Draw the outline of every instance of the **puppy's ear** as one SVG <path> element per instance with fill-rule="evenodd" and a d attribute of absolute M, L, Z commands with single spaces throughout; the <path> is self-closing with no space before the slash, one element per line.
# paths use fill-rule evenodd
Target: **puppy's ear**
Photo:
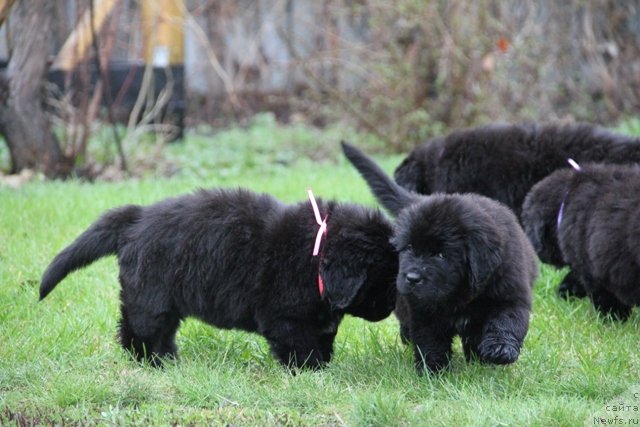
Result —
<path fill-rule="evenodd" d="M 562 181 L 559 191 L 554 179 L 561 174 L 555 173 L 534 186 L 527 195 L 523 204 L 521 215 L 521 221 L 525 234 L 541 261 L 559 267 L 566 265 L 559 245 L 559 230 L 561 226 L 564 207 L 564 200 L 566 196 L 565 183 Z"/>
<path fill-rule="evenodd" d="M 541 210 L 537 205 L 536 192 L 532 190 L 526 197 L 523 203 L 521 213 L 521 221 L 523 229 L 534 249 L 539 254 L 542 250 L 546 225 Z"/>
<path fill-rule="evenodd" d="M 331 235 L 328 239 L 328 245 L 324 254 L 320 268 L 320 272 L 325 288 L 325 297 L 330 303 L 333 309 L 348 310 L 365 284 L 366 283 L 368 266 L 371 262 L 372 246 L 370 236 L 351 226 L 344 226 L 342 220 L 337 219 L 338 212 L 334 212 L 334 219 L 333 228 L 329 231 Z"/>
<path fill-rule="evenodd" d="M 363 269 L 356 270 L 353 265 L 348 264 L 349 259 L 334 259 L 329 261 L 325 260 L 322 265 L 320 271 L 324 286 L 325 295 L 333 309 L 344 310 L 349 307 L 364 284 L 366 279 L 366 271 Z"/>
<path fill-rule="evenodd" d="M 525 233 L 537 254 L 541 253 L 543 249 L 543 237 L 545 233 L 546 225 L 542 218 L 537 215 L 529 215 L 528 212 L 523 211 L 522 218 L 522 222 Z"/>
<path fill-rule="evenodd" d="M 500 254 L 501 241 L 498 234 L 489 229 L 482 229 L 471 232 L 466 241 L 469 270 L 470 282 L 473 289 L 478 289 L 491 275 L 499 266 L 502 262 L 502 258 Z"/>
<path fill-rule="evenodd" d="M 421 184 L 424 180 L 424 174 L 422 169 L 413 155 L 409 155 L 396 169 L 394 173 L 394 179 L 400 186 L 410 191 L 421 193 L 420 188 Z"/>

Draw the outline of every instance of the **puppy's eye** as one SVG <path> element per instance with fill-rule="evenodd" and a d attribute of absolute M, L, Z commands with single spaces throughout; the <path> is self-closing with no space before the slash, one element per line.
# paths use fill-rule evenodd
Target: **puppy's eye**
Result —
<path fill-rule="evenodd" d="M 441 252 L 439 252 L 435 254 L 435 257 L 442 259 L 444 259 L 444 254 Z"/>

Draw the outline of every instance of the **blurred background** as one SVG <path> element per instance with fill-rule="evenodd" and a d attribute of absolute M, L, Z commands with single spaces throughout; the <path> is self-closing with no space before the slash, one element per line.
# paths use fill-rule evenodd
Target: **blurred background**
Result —
<path fill-rule="evenodd" d="M 592 122 L 611 127 L 623 121 L 640 128 L 636 119 L 640 106 L 640 0 L 551 1 L 495 0 L 462 1 L 394 0 L 0 0 L 0 132 L 6 141 L 4 172 L 16 173 L 28 168 L 40 170 L 52 177 L 83 173 L 82 166 L 89 162 L 91 141 L 98 134 L 115 149 L 113 162 L 126 169 L 126 153 L 133 137 L 150 134 L 165 141 L 178 141 L 191 134 L 213 134 L 220 129 L 248 126 L 257 114 L 266 113 L 279 125 L 302 125 L 320 129 L 338 124 L 374 137 L 383 151 L 403 152 L 432 136 L 455 129 L 495 122 Z"/>

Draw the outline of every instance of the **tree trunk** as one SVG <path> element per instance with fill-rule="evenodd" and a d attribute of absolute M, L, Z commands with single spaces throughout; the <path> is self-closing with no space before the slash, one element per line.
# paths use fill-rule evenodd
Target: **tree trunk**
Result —
<path fill-rule="evenodd" d="M 5 75 L 0 76 L 0 133 L 4 136 L 10 152 L 11 164 L 11 172 L 16 173 L 27 167 L 41 171 L 48 177 L 60 177 L 68 175 L 72 166 L 72 161 L 63 154 L 57 136 L 52 132 L 48 115 L 43 108 L 43 84 L 46 78 L 47 64 L 54 8 L 60 5 L 60 1 L 44 0 L 19 1 L 15 4 L 12 19 L 16 29 L 14 48 Z"/>

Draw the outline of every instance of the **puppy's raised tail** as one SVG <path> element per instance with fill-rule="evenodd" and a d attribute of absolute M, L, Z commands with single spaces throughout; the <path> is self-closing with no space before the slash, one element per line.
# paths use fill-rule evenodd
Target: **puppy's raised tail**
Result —
<path fill-rule="evenodd" d="M 124 230 L 140 218 L 142 207 L 134 205 L 127 205 L 107 212 L 94 223 L 71 244 L 59 253 L 47 268 L 43 275 L 40 286 L 40 300 L 44 299 L 55 287 L 62 280 L 70 273 L 91 263 L 100 258 L 117 252 L 119 238 Z"/>
<path fill-rule="evenodd" d="M 384 207 L 394 215 L 396 215 L 405 207 L 415 202 L 418 196 L 401 187 L 388 176 L 375 162 L 354 146 L 342 141 L 341 143 L 344 154 L 365 180 L 376 198 Z"/>

